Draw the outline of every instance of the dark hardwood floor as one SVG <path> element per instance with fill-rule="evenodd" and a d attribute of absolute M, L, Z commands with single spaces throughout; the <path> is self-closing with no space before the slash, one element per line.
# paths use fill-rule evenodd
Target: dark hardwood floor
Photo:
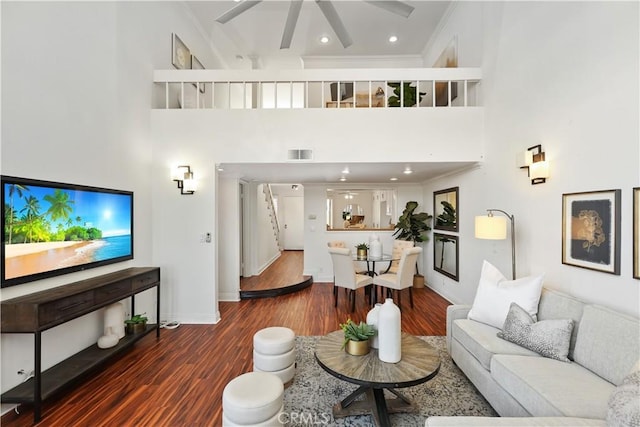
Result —
<path fill-rule="evenodd" d="M 304 251 L 300 250 L 286 250 L 281 252 L 281 256 L 274 262 L 260 275 L 245 278 L 241 276 L 240 283 L 240 289 L 243 291 L 257 291 L 270 289 L 281 288 L 299 283 L 309 277 L 303 275 L 304 263 Z"/>
<path fill-rule="evenodd" d="M 93 376 L 44 404 L 42 426 L 221 426 L 221 397 L 224 386 L 233 378 L 252 369 L 252 335 L 261 328 L 278 325 L 289 327 L 298 335 L 322 335 L 334 330 L 349 317 L 356 321 L 364 320 L 369 309 L 362 290 L 357 293 L 355 312 L 350 314 L 346 294 L 340 289 L 338 307 L 334 309 L 332 283 L 315 283 L 310 287 L 295 293 L 274 298 L 256 299 L 220 303 L 221 321 L 214 325 L 183 325 L 173 330 L 162 330 L 160 339 L 156 339 L 154 334 L 147 335 L 130 351 L 105 366 Z M 408 291 L 404 290 L 402 312 L 402 328 L 404 332 L 419 335 L 444 335 L 447 301 L 428 288 L 414 289 L 414 309 L 408 305 Z M 20 407 L 20 416 L 12 412 L 2 417 L 2 426 L 33 426 L 33 414 L 29 407 Z"/>

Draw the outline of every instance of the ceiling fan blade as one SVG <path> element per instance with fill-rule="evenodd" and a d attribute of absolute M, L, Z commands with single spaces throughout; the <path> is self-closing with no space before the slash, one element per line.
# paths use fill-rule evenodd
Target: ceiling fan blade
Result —
<path fill-rule="evenodd" d="M 414 7 L 400 1 L 392 0 L 365 0 L 365 2 L 383 9 L 401 16 L 408 18 L 414 9 Z"/>
<path fill-rule="evenodd" d="M 240 3 L 231 9 L 219 16 L 216 21 L 222 24 L 226 23 L 239 15 L 254 6 L 261 2 L 263 0 L 245 0 Z"/>
<path fill-rule="evenodd" d="M 287 19 L 285 26 L 281 43 L 280 49 L 286 49 L 290 48 L 291 43 L 292 39 L 303 2 L 303 0 L 291 0 L 288 14 Z"/>
<path fill-rule="evenodd" d="M 349 47 L 353 42 L 338 14 L 330 0 L 316 0 L 316 3 L 321 10 L 330 25 L 343 46 L 345 48 Z"/>

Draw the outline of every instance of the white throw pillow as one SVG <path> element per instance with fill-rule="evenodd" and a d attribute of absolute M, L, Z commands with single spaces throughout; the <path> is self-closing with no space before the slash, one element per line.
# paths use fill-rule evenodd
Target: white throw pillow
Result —
<path fill-rule="evenodd" d="M 537 319 L 538 304 L 540 298 L 543 280 L 543 276 L 529 276 L 513 280 L 507 280 L 497 268 L 485 260 L 483 264 L 481 275 L 473 304 L 467 318 L 501 329 L 509 311 L 510 305 L 514 302 L 528 312 L 533 318 Z"/>

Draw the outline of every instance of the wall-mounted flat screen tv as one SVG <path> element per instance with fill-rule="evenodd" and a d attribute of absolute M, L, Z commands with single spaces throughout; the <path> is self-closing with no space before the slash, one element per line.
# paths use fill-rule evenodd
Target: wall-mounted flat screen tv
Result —
<path fill-rule="evenodd" d="M 1 262 L 2 269 L 1 286 L 5 287 L 127 260 L 133 259 L 133 192 L 5 176 L 1 176 L 1 193 L 3 202 L 2 219 L 4 225 Z"/>

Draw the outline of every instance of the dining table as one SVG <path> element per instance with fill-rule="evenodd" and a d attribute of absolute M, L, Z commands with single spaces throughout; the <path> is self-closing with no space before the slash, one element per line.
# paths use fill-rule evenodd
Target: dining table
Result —
<path fill-rule="evenodd" d="M 354 261 L 366 263 L 366 271 L 363 273 L 368 275 L 373 278 L 379 273 L 376 270 L 376 263 L 388 263 L 385 270 L 381 273 L 386 274 L 389 270 L 393 261 L 397 261 L 401 257 L 390 254 L 383 254 L 379 256 L 374 256 L 369 253 L 365 256 L 354 255 L 353 259 Z M 372 307 L 378 300 L 378 296 L 377 287 L 374 283 L 373 285 L 366 285 L 365 292 L 369 297 Z"/>

